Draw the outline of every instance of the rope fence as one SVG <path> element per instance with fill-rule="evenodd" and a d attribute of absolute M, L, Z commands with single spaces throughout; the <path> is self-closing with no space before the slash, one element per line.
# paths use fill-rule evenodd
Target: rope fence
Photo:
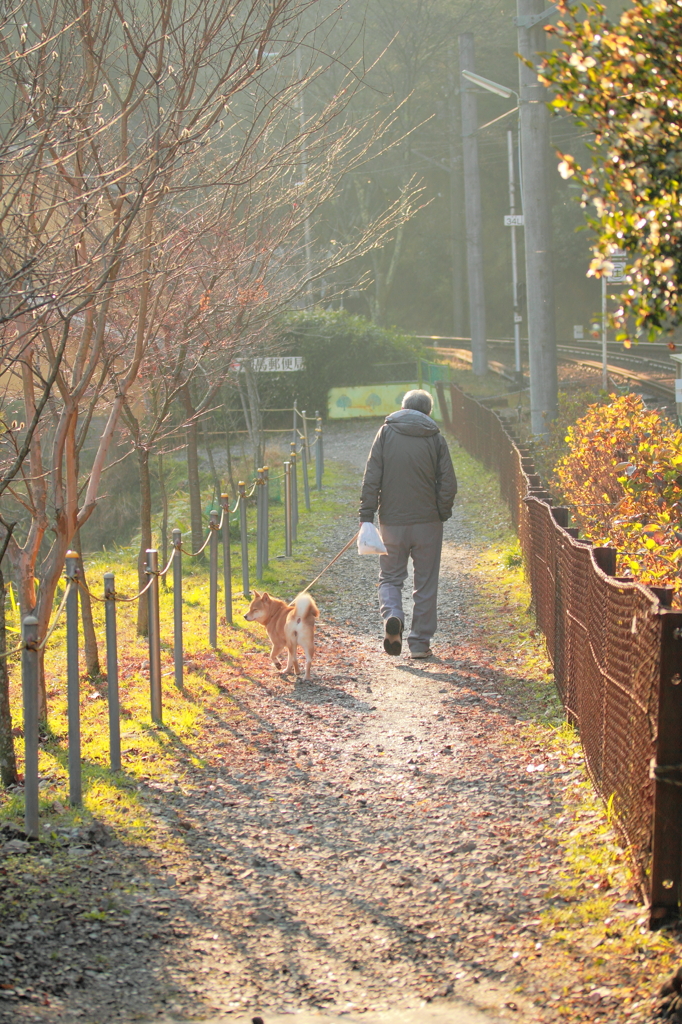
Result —
<path fill-rule="evenodd" d="M 628 848 L 636 880 L 649 909 L 651 928 L 679 915 L 682 894 L 682 612 L 672 609 L 672 588 L 648 587 L 616 574 L 617 551 L 611 547 L 595 547 L 569 525 L 569 508 L 555 506 L 535 470 L 531 447 L 515 436 L 496 413 L 450 384 L 450 411 L 446 404 L 445 386 L 436 384 L 445 423 L 468 452 L 498 474 L 501 491 L 519 535 L 536 618 L 544 636 L 567 719 L 578 728 L 588 770 L 597 792 L 614 812 L 616 824 Z"/>
<path fill-rule="evenodd" d="M 120 711 L 116 606 L 147 599 L 151 719 L 158 725 L 163 724 L 159 582 L 173 569 L 173 670 L 175 685 L 182 690 L 184 669 L 183 648 L 183 587 L 182 556 L 198 558 L 208 549 L 209 575 L 209 643 L 215 650 L 218 646 L 218 607 L 220 550 L 222 546 L 222 583 L 225 621 L 233 624 L 233 594 L 230 517 L 238 512 L 243 596 L 250 597 L 250 552 L 248 533 L 248 508 L 255 496 L 256 518 L 255 574 L 259 581 L 269 564 L 270 530 L 270 483 L 279 476 L 270 476 L 269 467 L 260 467 L 248 492 L 246 483 L 240 480 L 234 507 L 227 492 L 220 495 L 219 509 L 210 510 L 207 536 L 197 552 L 184 549 L 180 529 L 172 530 L 172 553 L 165 567 L 159 570 L 157 549 L 147 549 L 144 571 L 149 581 L 133 596 L 117 595 L 114 572 L 104 573 L 104 596 L 94 593 L 85 582 L 78 552 L 68 551 L 65 558 L 65 590 L 54 617 L 42 641 L 38 638 L 39 619 L 27 615 L 21 623 L 22 643 L 0 654 L 2 660 L 21 652 L 25 756 L 25 829 L 28 836 L 37 837 L 39 824 L 39 697 L 40 656 L 66 613 L 67 697 L 69 800 L 75 806 L 82 804 L 79 655 L 79 590 L 104 605 L 109 725 L 110 768 L 115 772 L 121 769 Z M 323 489 L 323 457 L 322 422 L 318 412 L 313 419 L 293 406 L 292 412 L 294 435 L 279 478 L 285 482 L 284 535 L 285 557 L 291 557 L 297 536 L 299 509 L 299 463 L 304 503 L 311 510 L 309 471 L 311 457 L 315 464 L 315 484 L 318 492 Z M 308 437 L 307 423 L 315 422 L 314 440 Z"/>

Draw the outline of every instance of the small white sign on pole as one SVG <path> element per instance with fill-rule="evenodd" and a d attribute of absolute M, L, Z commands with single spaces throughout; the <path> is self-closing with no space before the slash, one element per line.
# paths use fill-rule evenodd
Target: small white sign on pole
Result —
<path fill-rule="evenodd" d="M 524 214 L 508 214 L 504 216 L 504 222 L 505 226 L 514 227 L 524 227 Z"/>
<path fill-rule="evenodd" d="M 675 378 L 675 399 L 677 404 L 682 404 L 682 378 Z"/>
<path fill-rule="evenodd" d="M 609 284 L 621 284 L 625 282 L 626 277 L 625 272 L 627 260 L 627 256 L 624 250 L 619 249 L 612 253 L 609 258 L 613 266 L 613 272 L 607 278 Z"/>
<path fill-rule="evenodd" d="M 584 329 L 583 325 L 573 325 L 573 340 L 584 340 Z"/>

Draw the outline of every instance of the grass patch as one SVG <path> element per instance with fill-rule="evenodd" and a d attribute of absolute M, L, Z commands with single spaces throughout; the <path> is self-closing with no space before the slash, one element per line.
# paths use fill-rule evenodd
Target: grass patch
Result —
<path fill-rule="evenodd" d="M 523 723 L 507 740 L 511 747 L 523 746 L 533 759 L 542 758 L 567 773 L 559 816 L 548 816 L 543 843 L 562 849 L 563 869 L 549 892 L 536 929 L 537 946 L 529 942 L 526 955 L 530 963 L 539 958 L 519 990 L 530 992 L 538 1003 L 551 1006 L 558 1019 L 574 1022 L 648 1020 L 650 1003 L 664 977 L 675 971 L 680 957 L 680 926 L 649 932 L 647 909 L 637 901 L 631 864 L 619 834 L 612 801 L 599 798 L 587 774 L 578 731 L 566 722 L 543 638 L 532 615 L 530 587 L 525 577 L 520 546 L 499 493 L 498 478 L 462 450 L 453 450 L 467 539 L 476 554 L 470 601 L 481 642 L 506 673 L 502 688 Z M 595 989 L 612 993 L 588 1009 L 584 1001 Z"/>
<path fill-rule="evenodd" d="M 477 632 L 495 658 L 496 664 L 506 672 L 505 691 L 513 701 L 519 717 L 556 727 L 563 719 L 563 708 L 555 687 L 552 666 L 548 659 L 543 635 L 538 629 L 532 612 L 530 587 L 525 577 L 519 540 L 511 526 L 509 511 L 500 499 L 498 478 L 461 449 L 453 453 L 459 484 L 458 502 L 462 505 L 467 540 L 475 553 L 475 583 L 470 599 L 473 609 L 472 619 L 477 625 Z"/>
<path fill-rule="evenodd" d="M 105 679 L 92 680 L 81 675 L 81 735 L 83 806 L 75 809 L 68 805 L 68 734 L 66 688 L 66 634 L 64 621 L 57 627 L 46 652 L 46 678 L 48 697 L 48 727 L 40 746 L 41 836 L 48 843 L 56 828 L 76 827 L 95 818 L 115 828 L 125 843 L 142 844 L 149 842 L 155 823 L 139 798 L 138 783 L 173 778 L 182 783 L 194 767 L 206 764 L 206 746 L 202 738 L 210 728 L 212 704 L 220 692 L 213 669 L 218 663 L 221 673 L 248 686 L 251 682 L 248 655 L 269 649 L 261 628 L 244 620 L 249 601 L 243 595 L 240 540 L 232 538 L 233 625 L 221 620 L 216 653 L 208 645 L 209 580 L 207 563 L 183 556 L 183 610 L 185 673 L 183 690 L 176 689 L 173 672 L 173 607 L 172 572 L 160 590 L 163 726 L 151 720 L 148 672 L 148 641 L 136 635 L 136 602 L 117 604 L 122 770 L 115 773 L 109 770 L 108 710 Z M 322 493 L 311 489 L 311 512 L 306 511 L 300 482 L 300 530 L 306 544 L 295 545 L 293 558 L 284 558 L 284 507 L 274 503 L 270 511 L 270 564 L 259 582 L 251 574 L 251 584 L 289 600 L 316 575 L 331 529 L 347 517 L 349 537 L 355 528 L 355 517 L 347 507 L 348 486 L 356 488 L 357 480 L 346 470 L 328 462 Z M 103 592 L 102 573 L 114 571 L 118 596 L 129 597 L 138 591 L 135 548 L 84 555 L 84 564 L 90 590 L 99 596 Z M 23 793 L 0 791 L 0 819 L 22 823 Z M 22 722 L 20 663 L 16 657 L 10 661 L 12 714 L 14 722 Z M 105 663 L 104 604 L 92 602 L 101 663 Z M 252 505 L 248 514 L 250 558 L 255 562 L 255 510 Z M 238 729 L 242 714 L 236 703 L 231 711 L 234 727 Z M 23 761 L 23 739 L 18 735 L 16 745 L 20 766 Z M 223 610 L 222 574 L 219 570 L 219 617 Z M 18 627 L 18 614 L 8 609 L 9 626 Z"/>

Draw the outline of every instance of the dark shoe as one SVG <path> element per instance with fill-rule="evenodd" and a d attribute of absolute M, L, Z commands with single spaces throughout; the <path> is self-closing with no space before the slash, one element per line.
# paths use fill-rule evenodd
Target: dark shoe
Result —
<path fill-rule="evenodd" d="M 385 626 L 384 649 L 387 654 L 394 656 L 400 655 L 402 648 L 402 641 L 403 625 L 399 618 L 392 616 L 386 621 Z"/>

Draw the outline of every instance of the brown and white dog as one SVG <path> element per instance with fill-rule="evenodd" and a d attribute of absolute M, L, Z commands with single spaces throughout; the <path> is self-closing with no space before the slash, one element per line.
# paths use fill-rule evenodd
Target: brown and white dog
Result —
<path fill-rule="evenodd" d="M 278 656 L 287 650 L 287 662 L 283 672 L 287 675 L 293 667 L 296 674 L 300 674 L 297 656 L 297 646 L 302 646 L 305 656 L 305 679 L 309 681 L 312 660 L 314 652 L 314 621 L 320 614 L 312 597 L 307 593 L 300 593 L 290 605 L 283 601 L 271 596 L 266 592 L 260 593 L 254 589 L 254 595 L 244 619 L 258 622 L 265 626 L 272 645 L 270 655 L 272 661 L 278 671 L 282 670 Z"/>

